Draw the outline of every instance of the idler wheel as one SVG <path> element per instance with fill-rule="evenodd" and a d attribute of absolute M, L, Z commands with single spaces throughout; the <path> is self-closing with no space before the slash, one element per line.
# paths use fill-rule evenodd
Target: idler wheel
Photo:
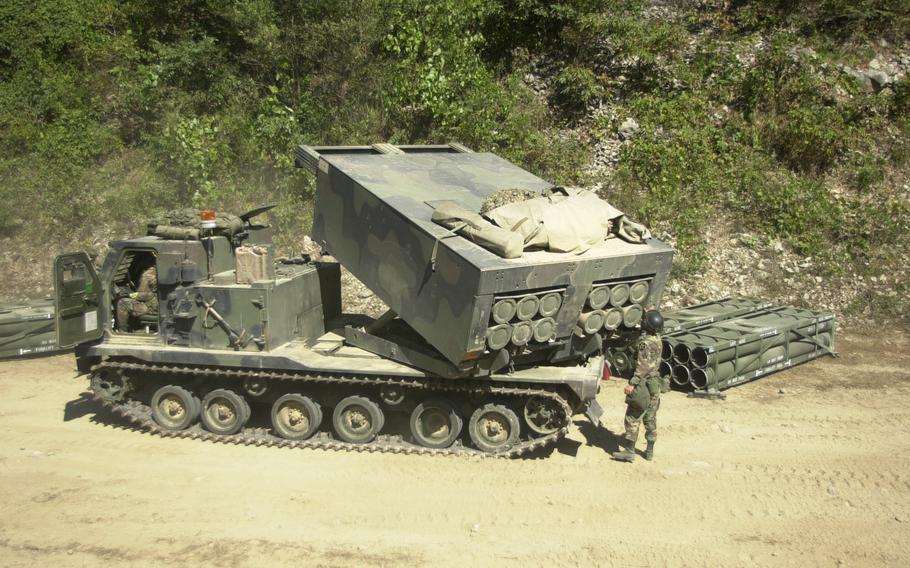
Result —
<path fill-rule="evenodd" d="M 632 362 L 627 352 L 623 350 L 617 350 L 612 352 L 610 358 L 612 361 L 617 375 L 623 376 L 631 370 L 632 366 Z"/>
<path fill-rule="evenodd" d="M 312 436 L 318 429 L 323 417 L 322 412 L 318 404 L 308 397 L 294 393 L 284 395 L 274 402 L 271 412 L 271 421 L 274 431 L 283 438 L 290 440 L 303 440 Z"/>
<path fill-rule="evenodd" d="M 463 421 L 451 403 L 444 399 L 438 398 L 431 398 L 422 402 L 415 408 L 410 417 L 410 428 L 415 441 L 422 446 L 432 448 L 446 448 L 452 445 L 462 431 Z"/>
<path fill-rule="evenodd" d="M 132 390 L 132 386 L 127 376 L 121 371 L 117 369 L 100 369 L 93 372 L 91 376 L 91 387 L 96 396 L 106 401 L 113 402 L 122 402 Z"/>
<path fill-rule="evenodd" d="M 396 406 L 402 403 L 405 399 L 405 391 L 401 386 L 395 385 L 383 385 L 380 389 L 380 398 L 382 402 L 389 406 Z"/>
<path fill-rule="evenodd" d="M 340 401 L 335 407 L 333 414 L 333 426 L 336 432 L 342 440 L 353 443 L 366 443 L 372 441 L 379 433 L 384 423 L 384 416 L 382 411 L 376 403 L 366 397 L 358 396 L 350 396 Z"/>
<path fill-rule="evenodd" d="M 557 402 L 551 399 L 544 397 L 535 396 L 528 399 L 525 404 L 523 412 L 526 423 L 533 432 L 540 435 L 548 435 L 553 433 L 560 429 L 565 423 L 565 415 L 563 410 Z"/>
<path fill-rule="evenodd" d="M 203 412 L 201 416 L 202 422 L 206 429 L 216 434 L 229 435 L 239 432 L 247 422 L 250 416 L 249 406 L 241 396 L 231 390 L 223 389 L 216 389 L 205 396 L 202 403 Z"/>
<path fill-rule="evenodd" d="M 510 409 L 503 405 L 489 403 L 475 410 L 470 419 L 468 428 L 470 437 L 475 447 L 485 452 L 494 453 L 505 451 L 519 440 L 520 426 L 517 415 Z"/>
<path fill-rule="evenodd" d="M 183 430 L 192 425 L 198 417 L 201 409 L 201 403 L 198 397 L 182 387 L 174 385 L 167 385 L 158 389 L 154 394 L 151 400 L 151 410 L 152 416 L 156 423 L 164 429 L 176 431 Z"/>
<path fill-rule="evenodd" d="M 269 383 L 263 379 L 255 378 L 248 378 L 243 380 L 243 390 L 249 395 L 253 397 L 260 397 L 267 393 L 269 388 Z"/>

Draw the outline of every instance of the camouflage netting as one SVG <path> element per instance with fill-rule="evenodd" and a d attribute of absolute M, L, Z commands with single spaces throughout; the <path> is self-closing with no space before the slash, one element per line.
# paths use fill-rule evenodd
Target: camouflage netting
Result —
<path fill-rule="evenodd" d="M 482 216 L 488 212 L 501 206 L 524 201 L 535 198 L 540 197 L 540 193 L 534 191 L 521 189 L 503 189 L 492 193 L 488 196 L 482 204 L 479 212 Z"/>

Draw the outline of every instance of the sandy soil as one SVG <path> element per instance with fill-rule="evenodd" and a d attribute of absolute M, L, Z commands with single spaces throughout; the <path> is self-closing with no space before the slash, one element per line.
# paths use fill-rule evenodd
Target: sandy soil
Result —
<path fill-rule="evenodd" d="M 126 429 L 85 399 L 86 380 L 74 378 L 71 356 L 0 363 L 0 566 L 202 564 L 217 566 L 286 564 L 344 566 L 529 564 L 645 566 L 674 565 L 860 565 L 907 566 L 910 560 L 910 340 L 903 336 L 884 342 L 859 336 L 840 341 L 841 359 L 828 358 L 734 389 L 725 402 L 688 399 L 679 392 L 666 396 L 660 413 L 661 431 L 656 462 L 627 465 L 609 460 L 621 419 L 621 384 L 611 381 L 601 392 L 607 428 L 595 429 L 580 419 L 569 437 L 549 456 L 528 460 L 504 461 L 233 447 L 195 441 L 163 439 Z"/>

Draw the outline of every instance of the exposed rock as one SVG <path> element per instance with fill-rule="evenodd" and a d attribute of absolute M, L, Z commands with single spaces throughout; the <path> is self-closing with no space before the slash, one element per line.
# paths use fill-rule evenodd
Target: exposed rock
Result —
<path fill-rule="evenodd" d="M 618 132 L 621 140 L 628 140 L 633 138 L 640 131 L 640 127 L 637 121 L 632 118 L 627 118 L 620 126 Z"/>
<path fill-rule="evenodd" d="M 865 75 L 871 83 L 873 90 L 878 91 L 882 90 L 886 86 L 890 84 L 891 80 L 889 76 L 885 72 L 878 70 L 870 70 L 865 72 Z"/>
<path fill-rule="evenodd" d="M 845 66 L 841 66 L 841 70 L 851 76 L 859 82 L 865 88 L 870 91 L 874 90 L 871 79 L 863 72 L 859 70 L 849 66 L 843 65 Z"/>

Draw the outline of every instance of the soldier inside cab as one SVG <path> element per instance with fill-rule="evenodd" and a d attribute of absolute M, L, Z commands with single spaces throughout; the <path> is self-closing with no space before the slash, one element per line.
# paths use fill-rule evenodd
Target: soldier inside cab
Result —
<path fill-rule="evenodd" d="M 114 282 L 117 286 L 116 293 L 115 329 L 120 332 L 131 333 L 139 331 L 146 331 L 157 330 L 158 302 L 158 286 L 155 254 L 149 252 L 138 252 L 133 254 L 124 275 L 121 280 Z"/>

